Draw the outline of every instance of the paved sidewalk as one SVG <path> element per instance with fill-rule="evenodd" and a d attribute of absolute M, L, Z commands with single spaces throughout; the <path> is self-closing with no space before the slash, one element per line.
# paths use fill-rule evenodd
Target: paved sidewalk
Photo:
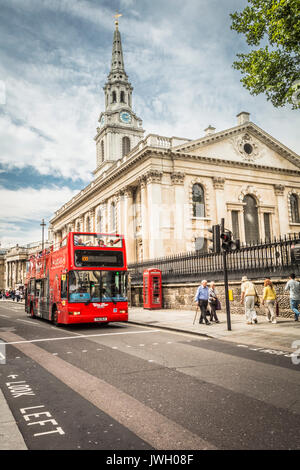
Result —
<path fill-rule="evenodd" d="M 258 315 L 258 324 L 250 325 L 246 324 L 244 315 L 235 314 L 231 314 L 231 331 L 228 332 L 226 314 L 218 312 L 219 324 L 211 323 L 211 325 L 199 324 L 199 311 L 194 324 L 195 314 L 195 309 L 190 311 L 184 310 L 163 309 L 159 310 L 150 310 L 137 307 L 129 307 L 129 322 L 155 327 L 196 334 L 247 345 L 253 345 L 262 348 L 268 348 L 290 352 L 295 352 L 295 348 L 291 347 L 293 342 L 298 340 L 300 345 L 300 321 L 296 322 L 291 318 L 287 319 L 278 316 L 277 324 L 268 323 L 264 315 Z"/>

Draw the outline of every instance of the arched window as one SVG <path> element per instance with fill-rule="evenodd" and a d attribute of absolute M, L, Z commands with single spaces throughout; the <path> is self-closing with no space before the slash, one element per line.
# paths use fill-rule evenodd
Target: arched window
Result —
<path fill-rule="evenodd" d="M 259 233 L 258 214 L 257 203 L 255 198 L 251 195 L 246 195 L 243 200 L 244 206 L 244 218 L 245 236 L 245 240 L 247 244 L 259 241 Z"/>
<path fill-rule="evenodd" d="M 125 103 L 125 92 L 123 91 L 121 91 L 120 96 L 120 101 L 121 103 Z"/>
<path fill-rule="evenodd" d="M 194 184 L 192 190 L 193 215 L 195 217 L 205 217 L 205 209 L 204 190 L 201 184 Z"/>
<path fill-rule="evenodd" d="M 124 156 L 130 152 L 130 141 L 129 137 L 123 137 L 122 140 L 122 156 Z"/>
<path fill-rule="evenodd" d="M 117 98 L 116 91 L 113 91 L 112 94 L 112 103 L 116 103 L 117 102 Z"/>
<path fill-rule="evenodd" d="M 291 217 L 292 223 L 300 223 L 299 212 L 299 198 L 297 194 L 291 194 L 290 197 L 290 203 Z"/>

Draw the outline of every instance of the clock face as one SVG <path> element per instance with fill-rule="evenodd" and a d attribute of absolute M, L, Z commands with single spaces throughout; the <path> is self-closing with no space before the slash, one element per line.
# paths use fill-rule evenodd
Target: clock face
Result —
<path fill-rule="evenodd" d="M 100 123 L 103 127 L 104 124 L 104 120 L 105 122 L 104 117 L 105 116 L 102 116 L 100 122 Z"/>
<path fill-rule="evenodd" d="M 131 123 L 131 115 L 127 112 L 121 112 L 120 115 L 120 120 L 125 123 Z"/>

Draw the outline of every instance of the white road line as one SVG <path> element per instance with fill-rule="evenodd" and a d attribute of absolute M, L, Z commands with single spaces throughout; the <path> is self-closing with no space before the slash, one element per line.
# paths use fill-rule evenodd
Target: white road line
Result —
<path fill-rule="evenodd" d="M 17 321 L 29 323 L 30 325 L 42 328 L 44 328 L 44 326 L 40 325 L 34 322 L 36 321 L 32 320 L 27 320 L 21 319 L 17 319 Z"/>
<path fill-rule="evenodd" d="M 158 332 L 161 330 L 146 330 L 142 331 L 127 332 L 115 333 L 110 333 L 98 334 L 86 335 L 72 336 L 56 338 L 47 338 L 31 340 L 24 340 L 22 341 L 8 342 L 4 344 L 9 345 L 28 343 L 32 343 L 50 341 L 66 340 L 75 339 L 79 339 L 81 338 L 88 339 L 92 337 L 114 336 L 121 335 L 137 334 Z"/>

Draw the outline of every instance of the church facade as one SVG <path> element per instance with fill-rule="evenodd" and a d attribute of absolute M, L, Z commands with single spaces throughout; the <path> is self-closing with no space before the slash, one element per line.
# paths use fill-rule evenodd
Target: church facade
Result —
<path fill-rule="evenodd" d="M 93 181 L 57 211 L 49 224 L 50 237 L 56 244 L 70 231 L 93 231 L 107 233 L 123 233 L 126 239 L 129 263 L 195 250 L 206 251 L 210 227 L 225 218 L 225 225 L 243 243 L 250 243 L 300 231 L 300 157 L 250 121 L 250 115 L 246 112 L 239 113 L 232 128 L 217 132 L 212 126 L 208 126 L 203 136 L 195 140 L 152 134 L 145 136 L 142 121 L 135 113 L 132 106 L 132 87 L 125 72 L 120 31 L 117 20 L 113 43 L 111 69 L 104 87 L 105 109 L 100 115 L 95 141 L 96 145 L 96 167 Z"/>

